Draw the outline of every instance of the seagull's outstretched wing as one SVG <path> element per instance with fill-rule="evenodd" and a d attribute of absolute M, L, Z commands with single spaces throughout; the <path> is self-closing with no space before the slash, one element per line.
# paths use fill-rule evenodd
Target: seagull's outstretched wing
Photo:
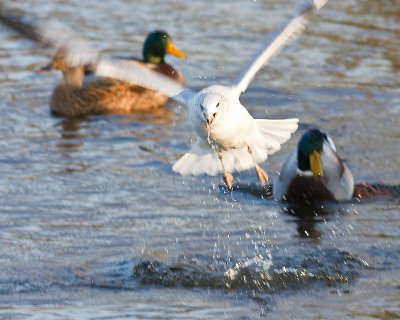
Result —
<path fill-rule="evenodd" d="M 12 29 L 23 36 L 38 43 L 44 47 L 51 48 L 55 50 L 63 50 L 66 54 L 68 64 L 72 66 L 83 64 L 95 63 L 98 59 L 99 53 L 88 45 L 87 42 L 80 38 L 75 32 L 61 24 L 53 22 L 51 23 L 45 23 L 39 22 L 29 23 L 22 20 L 22 17 L 6 13 L 4 8 L 0 5 L 0 23 Z"/>
<path fill-rule="evenodd" d="M 240 96 L 240 93 L 245 91 L 257 72 L 259 71 L 261 67 L 265 64 L 287 44 L 294 36 L 299 34 L 304 30 L 305 26 L 313 15 L 315 13 L 329 1 L 327 0 L 306 0 L 306 1 L 291 19 L 275 32 L 269 36 L 267 40 L 256 53 L 243 70 L 241 74 L 233 84 Z"/>
<path fill-rule="evenodd" d="M 186 88 L 178 83 L 163 75 L 148 69 L 138 64 L 122 60 L 100 60 L 97 65 L 95 74 L 98 76 L 108 77 L 132 83 L 158 92 L 175 100 L 186 105 L 196 93 L 191 90 Z"/>

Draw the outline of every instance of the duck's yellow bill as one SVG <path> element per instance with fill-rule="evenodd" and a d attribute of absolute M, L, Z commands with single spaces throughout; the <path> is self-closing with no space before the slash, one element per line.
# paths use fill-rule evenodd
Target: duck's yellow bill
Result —
<path fill-rule="evenodd" d="M 173 42 L 169 41 L 167 45 L 166 52 L 169 54 L 177 56 L 178 58 L 185 59 L 186 57 L 186 55 L 181 51 L 177 48 L 176 47 Z"/>
<path fill-rule="evenodd" d="M 321 159 L 321 153 L 317 151 L 314 150 L 310 157 L 309 156 L 311 170 L 314 176 L 318 176 L 322 177 L 324 176 Z"/>

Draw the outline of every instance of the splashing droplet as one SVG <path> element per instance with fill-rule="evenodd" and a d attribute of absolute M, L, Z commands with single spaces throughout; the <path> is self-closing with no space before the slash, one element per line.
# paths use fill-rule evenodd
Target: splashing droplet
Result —
<path fill-rule="evenodd" d="M 207 141 L 211 146 L 212 144 L 211 133 L 211 129 L 209 124 L 207 124 Z"/>

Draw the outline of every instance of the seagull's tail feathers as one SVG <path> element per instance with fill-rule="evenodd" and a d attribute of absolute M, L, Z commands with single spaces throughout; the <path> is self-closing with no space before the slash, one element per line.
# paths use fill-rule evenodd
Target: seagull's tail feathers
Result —
<path fill-rule="evenodd" d="M 222 167 L 217 155 L 210 147 L 205 145 L 199 141 L 193 144 L 190 151 L 186 153 L 179 159 L 176 162 L 173 166 L 173 171 L 178 173 L 184 176 L 192 175 L 197 176 L 197 175 L 206 174 L 212 176 L 216 175 L 222 171 Z"/>
<path fill-rule="evenodd" d="M 185 176 L 191 175 L 196 176 L 206 174 L 213 177 L 223 171 L 221 162 L 216 152 L 209 147 L 200 153 L 197 145 L 195 144 L 190 151 L 184 154 L 173 166 L 173 171 Z M 226 151 L 222 151 L 221 153 L 225 171 L 229 172 L 242 171 L 254 167 L 254 162 L 248 151 L 246 146 L 240 149 L 233 149 Z"/>

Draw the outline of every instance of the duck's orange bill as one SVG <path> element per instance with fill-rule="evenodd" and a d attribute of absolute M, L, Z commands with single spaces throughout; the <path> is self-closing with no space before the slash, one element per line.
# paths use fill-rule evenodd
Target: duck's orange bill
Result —
<path fill-rule="evenodd" d="M 177 56 L 178 58 L 185 59 L 186 57 L 186 55 L 181 51 L 177 48 L 176 47 L 173 42 L 169 41 L 167 45 L 166 52 L 169 54 Z"/>
<path fill-rule="evenodd" d="M 314 150 L 310 157 L 309 156 L 311 170 L 314 176 L 318 176 L 322 177 L 324 176 L 321 159 L 321 153 L 317 151 Z"/>

